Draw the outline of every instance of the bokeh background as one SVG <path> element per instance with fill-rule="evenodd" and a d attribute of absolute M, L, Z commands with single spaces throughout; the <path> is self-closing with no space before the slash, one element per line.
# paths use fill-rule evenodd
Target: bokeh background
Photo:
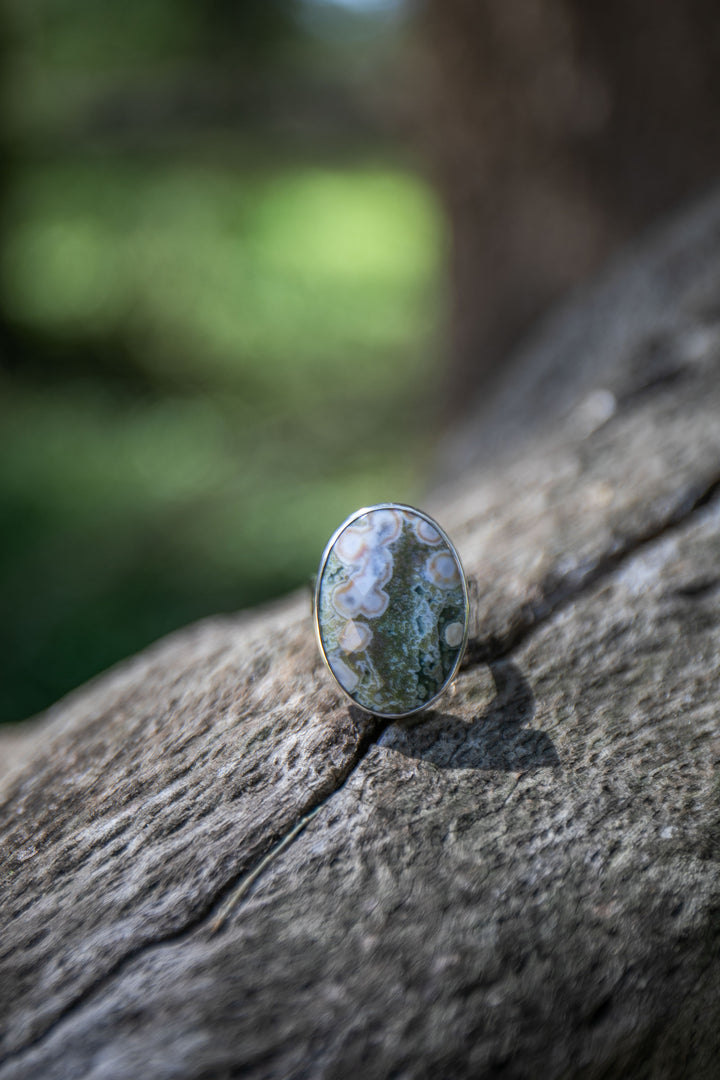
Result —
<path fill-rule="evenodd" d="M 430 393 L 436 361 L 444 225 L 434 195 L 389 123 L 394 38 L 403 31 L 403 16 L 395 5 L 216 0 L 131 0 L 109 5 L 90 0 L 19 0 L 5 6 L 2 300 L 3 369 L 0 378 L 0 593 L 3 611 L 0 648 L 2 719 L 13 721 L 34 712 L 119 658 L 198 616 L 237 609 L 283 593 L 312 575 L 326 538 L 347 513 L 370 500 L 416 497 L 429 453 Z"/>
<path fill-rule="evenodd" d="M 306 581 L 332 528 L 359 505 L 387 499 L 419 501 L 434 475 L 437 443 L 511 376 L 513 346 L 554 300 L 576 286 L 648 223 L 710 184 L 720 169 L 720 16 L 711 0 L 414 0 L 123 0 L 0 0 L 0 721 L 25 718 L 120 658 L 195 618 L 259 603 Z"/>

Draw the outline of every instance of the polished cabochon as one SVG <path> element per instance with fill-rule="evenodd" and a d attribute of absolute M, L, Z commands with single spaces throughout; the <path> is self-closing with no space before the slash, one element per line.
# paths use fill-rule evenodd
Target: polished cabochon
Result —
<path fill-rule="evenodd" d="M 340 526 L 327 545 L 320 564 L 315 593 L 316 630 L 323 655 L 338 684 L 361 707 L 379 716 L 403 717 L 427 706 L 438 696 L 457 671 L 466 644 L 469 610 L 467 584 L 457 552 L 443 530 L 427 515 L 407 505 L 383 504 L 357 511 Z"/>

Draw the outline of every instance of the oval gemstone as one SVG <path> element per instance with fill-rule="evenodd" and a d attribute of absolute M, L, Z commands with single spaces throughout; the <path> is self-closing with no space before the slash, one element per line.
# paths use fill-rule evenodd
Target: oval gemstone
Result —
<path fill-rule="evenodd" d="M 466 637 L 468 614 L 467 588 L 460 561 L 449 539 L 429 517 L 410 507 L 394 505 L 370 508 L 352 516 L 336 533 L 322 559 L 316 593 L 316 614 L 320 643 L 330 669 L 341 687 L 362 707 L 381 716 L 403 716 L 424 707 L 440 694 L 459 666 Z"/>

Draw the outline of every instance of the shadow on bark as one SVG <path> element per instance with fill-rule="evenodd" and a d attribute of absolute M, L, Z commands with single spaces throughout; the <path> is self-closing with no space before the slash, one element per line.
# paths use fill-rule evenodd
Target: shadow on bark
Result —
<path fill-rule="evenodd" d="M 527 678 L 516 663 L 506 660 L 491 664 L 490 669 L 495 685 L 496 695 L 486 708 L 469 724 L 460 717 L 432 710 L 395 725 L 383 737 L 383 744 L 409 757 L 425 760 L 440 768 L 515 771 L 525 771 L 559 766 L 560 762 L 553 742 L 545 732 L 529 727 L 535 713 L 535 697 Z"/>

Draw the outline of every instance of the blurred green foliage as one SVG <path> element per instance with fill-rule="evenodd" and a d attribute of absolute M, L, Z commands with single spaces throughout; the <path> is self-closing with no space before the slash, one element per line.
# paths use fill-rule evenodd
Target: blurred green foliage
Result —
<path fill-rule="evenodd" d="M 16 160 L 5 204 L 1 302 L 15 352 L 0 371 L 0 600 L 0 719 L 27 716 L 118 659 L 191 619 L 256 603 L 298 585 L 313 572 L 325 539 L 345 515 L 366 502 L 415 497 L 427 458 L 442 227 L 432 196 L 416 175 L 377 149 L 322 156 L 243 146 L 241 137 L 212 153 L 68 150 L 31 148 Z M 91 81 L 87 39 L 97 44 L 97 6 L 87 5 L 87 19 L 53 48 Z M 181 8 L 165 0 L 148 5 L 156 14 Z"/>

